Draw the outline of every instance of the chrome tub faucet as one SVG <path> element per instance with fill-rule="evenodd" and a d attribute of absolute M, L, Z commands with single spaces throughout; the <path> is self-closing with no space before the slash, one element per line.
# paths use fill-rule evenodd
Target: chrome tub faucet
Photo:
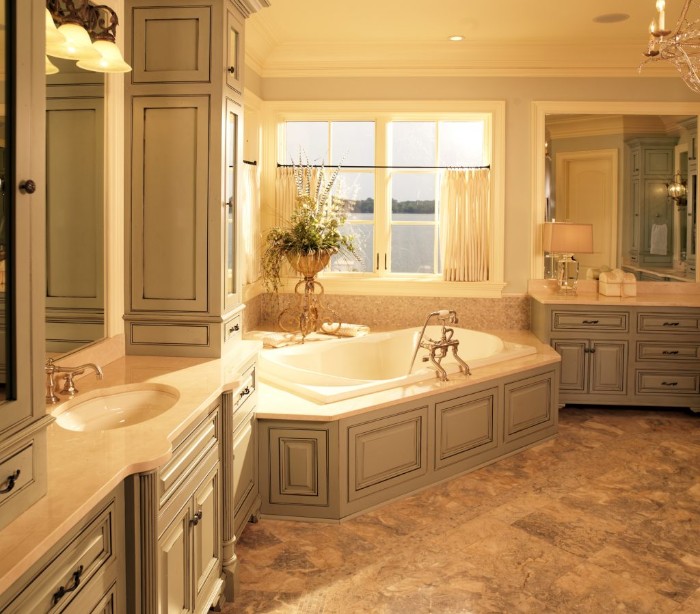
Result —
<path fill-rule="evenodd" d="M 430 361 L 436 369 L 436 376 L 442 381 L 448 381 L 447 373 L 440 363 L 447 355 L 449 349 L 458 364 L 461 372 L 467 375 L 471 374 L 469 367 L 458 354 L 459 339 L 453 339 L 454 329 L 449 327 L 448 324 L 453 325 L 458 323 L 458 318 L 455 310 L 439 310 L 428 314 L 415 347 L 408 373 L 410 375 L 420 348 L 428 350 L 429 355 L 422 360 L 426 362 Z M 425 331 L 429 322 L 434 316 L 442 326 L 440 339 L 436 340 L 425 338 Z"/>

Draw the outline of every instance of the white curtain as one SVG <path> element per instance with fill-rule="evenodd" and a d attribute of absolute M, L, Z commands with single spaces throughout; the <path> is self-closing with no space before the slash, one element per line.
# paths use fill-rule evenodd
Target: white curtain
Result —
<path fill-rule="evenodd" d="M 443 276 L 446 281 L 487 281 L 489 268 L 490 180 L 490 169 L 450 169 L 443 172 L 441 183 L 440 230 L 441 257 L 443 265 Z"/>
<path fill-rule="evenodd" d="M 291 167 L 278 167 L 276 178 L 276 207 L 275 226 L 284 226 L 288 220 L 296 205 L 296 198 L 298 194 L 295 180 L 294 169 Z M 311 180 L 311 192 L 314 193 L 319 171 L 318 168 L 313 168 Z M 304 169 L 305 174 L 307 169 Z"/>
<path fill-rule="evenodd" d="M 260 177 L 257 165 L 243 164 L 243 171 L 241 179 L 241 201 L 242 209 L 241 220 L 243 232 L 237 233 L 241 238 L 243 257 L 242 282 L 246 284 L 254 282 L 258 277 L 258 264 L 260 260 L 261 240 L 260 235 L 261 231 L 260 222 Z"/>

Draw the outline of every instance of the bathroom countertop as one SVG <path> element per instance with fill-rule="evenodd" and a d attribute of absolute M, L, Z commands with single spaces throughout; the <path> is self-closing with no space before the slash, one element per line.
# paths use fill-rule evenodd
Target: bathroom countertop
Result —
<path fill-rule="evenodd" d="M 700 284 L 676 282 L 636 282 L 636 296 L 605 296 L 597 293 L 597 281 L 585 280 L 579 282 L 577 295 L 562 295 L 557 292 L 556 282 L 541 280 L 531 280 L 527 293 L 535 300 L 543 304 L 582 305 L 669 307 L 677 307 L 700 308 Z"/>
<path fill-rule="evenodd" d="M 0 595 L 4 592 L 65 535 L 83 519 L 85 515 L 129 475 L 158 468 L 171 457 L 173 442 L 224 392 L 235 388 L 239 383 L 240 370 L 260 349 L 260 343 L 243 340 L 230 355 L 220 359 L 137 356 L 122 357 L 104 366 L 104 378 L 100 382 L 91 374 L 75 381 L 81 394 L 90 390 L 118 385 L 149 382 L 171 385 L 179 390 L 180 396 L 175 405 L 159 416 L 124 428 L 97 432 L 74 432 L 61 428 L 54 421 L 47 429 L 48 489 L 44 497 L 0 531 Z M 59 412 L 62 404 L 47 406 L 47 412 Z"/>
<path fill-rule="evenodd" d="M 508 375 L 527 369 L 554 364 L 560 361 L 560 357 L 549 345 L 541 343 L 530 331 L 520 330 L 505 330 L 501 331 L 484 331 L 501 337 L 505 341 L 533 346 L 538 350 L 535 354 L 473 369 L 470 376 L 459 374 L 450 375 L 450 381 L 442 382 L 436 378 L 327 404 L 316 403 L 263 382 L 258 382 L 258 401 L 256 414 L 259 419 L 320 421 L 334 421 L 368 412 L 403 401 L 416 399 L 439 392 L 474 386 L 497 377 Z"/>

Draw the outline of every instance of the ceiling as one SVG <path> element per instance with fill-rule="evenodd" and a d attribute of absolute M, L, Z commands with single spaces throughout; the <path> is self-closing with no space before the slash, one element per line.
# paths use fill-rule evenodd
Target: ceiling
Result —
<path fill-rule="evenodd" d="M 316 0 L 269 0 L 271 4 L 252 15 L 246 23 L 246 62 L 262 77 L 305 75 L 375 75 L 390 74 L 433 75 L 470 74 L 474 75 L 635 76 L 647 43 L 649 23 L 656 16 L 655 0 L 532 0 L 493 0 L 482 2 L 470 0 Z M 682 0 L 667 0 L 666 24 L 674 24 L 681 10 Z M 660 64 L 656 63 L 644 71 L 658 75 Z M 464 41 L 450 42 L 448 37 L 456 34 L 464 36 Z M 688 16 L 695 20 L 700 14 L 692 9 Z M 617 22 L 616 15 L 629 15 Z"/>

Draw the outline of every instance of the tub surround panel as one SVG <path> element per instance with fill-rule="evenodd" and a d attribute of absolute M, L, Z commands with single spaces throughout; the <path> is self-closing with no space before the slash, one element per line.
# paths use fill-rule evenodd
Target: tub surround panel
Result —
<path fill-rule="evenodd" d="M 422 326 L 427 314 L 433 311 L 443 309 L 453 309 L 458 313 L 460 327 L 480 330 L 525 330 L 529 328 L 529 302 L 527 296 L 511 296 L 498 299 L 413 296 L 350 296 L 326 294 L 324 298 L 324 304 L 338 313 L 343 322 L 363 324 L 369 326 L 372 331 L 391 330 L 418 326 Z M 291 305 L 295 297 L 290 294 L 262 294 L 260 298 L 260 314 L 259 319 L 250 318 L 250 324 L 255 323 L 256 327 L 275 329 L 279 312 Z M 253 329 L 246 327 L 246 331 Z"/>

